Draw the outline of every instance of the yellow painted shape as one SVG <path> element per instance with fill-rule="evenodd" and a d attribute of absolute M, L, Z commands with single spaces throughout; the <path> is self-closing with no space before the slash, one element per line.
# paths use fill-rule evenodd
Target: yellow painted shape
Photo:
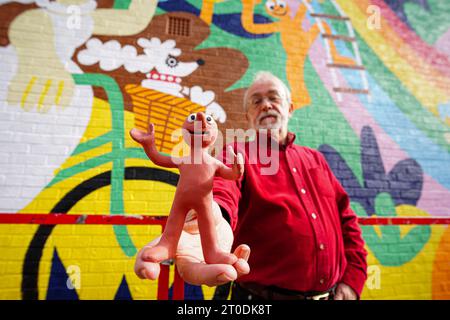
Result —
<path fill-rule="evenodd" d="M 22 298 L 21 293 L 22 272 L 23 262 L 28 246 L 34 234 L 38 227 L 37 225 L 9 225 L 1 224 L 0 229 L 0 300 L 18 300 Z"/>
<path fill-rule="evenodd" d="M 211 24 L 213 15 L 215 0 L 203 0 L 202 2 L 202 6 L 200 14 L 200 18 L 209 25 Z"/>
<path fill-rule="evenodd" d="M 30 80 L 24 92 L 21 101 L 21 105 L 23 109 L 25 106 L 26 101 L 29 94 L 33 87 L 35 82 L 36 82 L 37 78 L 36 76 L 33 76 Z"/>
<path fill-rule="evenodd" d="M 55 228 L 46 243 L 40 264 L 38 281 L 39 299 L 45 299 L 47 293 L 54 248 L 56 248 L 64 266 L 77 265 L 81 270 L 81 289 L 76 291 L 81 299 L 113 299 L 124 274 L 134 299 L 156 299 L 157 289 L 157 282 L 143 281 L 134 274 L 134 257 L 126 257 L 118 244 L 112 226 L 60 225 Z M 0 225 L 0 243 L 2 254 L 0 258 L 0 298 L 9 299 L 20 299 L 23 260 L 31 240 L 38 227 L 37 225 Z M 125 211 L 129 214 L 144 214 L 167 215 L 172 203 L 175 187 L 162 182 L 148 181 L 126 181 L 124 183 L 124 199 Z M 65 194 L 81 183 L 98 174 L 112 169 L 112 164 L 108 163 L 83 172 L 43 190 L 39 194 L 31 203 L 20 212 L 48 213 Z M 108 214 L 110 206 L 110 187 L 106 186 L 89 194 L 75 205 L 69 214 Z M 92 118 L 81 141 L 86 141 L 108 131 L 111 122 L 109 105 L 104 100 L 94 99 Z M 160 226 L 128 226 L 128 231 L 136 248 L 141 248 L 162 232 Z M 67 168 L 79 162 L 110 151 L 110 145 L 104 145 L 93 150 L 69 158 L 60 168 Z M 134 113 L 125 112 L 125 145 L 141 147 L 131 139 L 128 132 L 134 125 Z M 149 159 L 126 159 L 126 166 L 154 166 Z M 178 174 L 177 169 L 169 170 Z M 99 126 L 99 118 L 104 125 Z"/>
<path fill-rule="evenodd" d="M 58 105 L 60 104 L 63 91 L 64 87 L 64 81 L 59 81 L 58 86 L 57 93 L 55 97 L 55 104 Z"/>
<path fill-rule="evenodd" d="M 52 80 L 47 80 L 42 90 L 41 94 L 39 98 L 38 105 L 38 110 L 42 112 L 47 112 L 50 106 L 45 106 L 44 102 L 47 94 L 52 83 Z"/>
<path fill-rule="evenodd" d="M 433 85 L 422 75 L 417 73 L 417 70 L 407 63 L 405 61 L 385 39 L 383 35 L 383 27 L 379 30 L 369 30 L 366 25 L 367 18 L 364 13 L 360 11 L 357 5 L 355 5 L 355 1 L 337 0 L 337 2 L 350 18 L 354 27 L 364 40 L 380 58 L 386 66 L 405 86 L 417 99 L 423 105 L 431 112 L 439 117 L 437 106 L 441 103 L 447 102 L 450 96 L 448 92 L 446 93 L 439 90 Z"/>
<path fill-rule="evenodd" d="M 382 266 L 371 251 L 369 247 L 365 246 L 368 253 L 367 261 L 369 266 L 374 266 L 379 268 L 381 275 L 380 288 L 369 288 L 370 279 L 366 283 L 362 294 L 361 299 L 432 299 L 432 284 L 433 264 L 437 248 L 445 228 L 444 226 L 434 225 L 431 228 L 431 235 L 429 240 L 422 250 L 417 256 L 407 263 L 398 267 L 394 267 Z M 416 207 L 407 205 L 397 206 L 396 211 L 398 216 L 430 216 L 425 212 Z M 401 235 L 403 236 L 414 226 L 401 226 Z"/>
<path fill-rule="evenodd" d="M 59 256 L 65 267 L 72 265 L 78 266 L 81 271 L 81 287 L 77 292 L 81 299 L 113 299 L 120 285 L 124 274 L 133 297 L 137 299 L 156 299 L 157 289 L 157 282 L 144 281 L 139 279 L 134 273 L 134 265 L 135 257 L 126 257 L 118 244 L 112 226 L 68 225 L 61 225 L 54 228 L 45 249 L 43 261 L 51 261 L 53 254 L 53 248 L 57 248 Z M 167 215 L 170 209 L 175 188 L 164 183 L 151 181 L 128 181 L 124 182 L 124 197 L 125 211 L 129 214 L 146 214 Z M 110 186 L 95 191 L 85 197 L 72 208 L 70 214 L 79 213 L 104 214 L 109 211 L 110 201 Z M 161 226 L 128 226 L 127 228 L 133 242 L 137 248 L 141 248 L 161 233 Z M 50 268 L 40 268 L 40 296 L 45 296 L 47 288 L 44 284 L 48 283 Z"/>
<path fill-rule="evenodd" d="M 450 233 L 450 228 L 447 224 L 446 230 L 443 236 L 442 236 L 440 244 L 436 254 L 436 257 L 434 262 L 433 279 L 433 299 L 446 300 L 450 300 Z"/>

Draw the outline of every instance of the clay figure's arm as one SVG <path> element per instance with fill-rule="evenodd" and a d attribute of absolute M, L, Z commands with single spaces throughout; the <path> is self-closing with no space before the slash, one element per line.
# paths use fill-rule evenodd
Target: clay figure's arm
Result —
<path fill-rule="evenodd" d="M 130 132 L 130 135 L 134 140 L 142 145 L 147 155 L 150 159 L 153 162 L 157 165 L 163 167 L 172 168 L 179 167 L 173 160 L 170 156 L 165 156 L 159 153 L 159 152 L 156 148 L 155 144 L 154 129 L 154 125 L 150 122 L 147 134 L 136 129 L 132 129 Z"/>
<path fill-rule="evenodd" d="M 235 154 L 232 147 L 228 145 L 228 148 L 229 152 L 232 157 L 232 167 L 228 167 L 220 161 L 217 162 L 219 166 L 215 174 L 225 179 L 232 180 L 236 180 L 240 178 L 243 174 L 244 170 L 244 162 L 243 157 L 241 153 Z"/>
<path fill-rule="evenodd" d="M 255 5 L 261 1 L 255 0 L 242 0 L 243 9 L 242 12 L 241 21 L 244 28 L 247 32 L 255 34 L 267 34 L 277 32 L 279 31 L 279 23 L 269 23 L 255 24 L 253 15 L 254 13 L 254 9 Z"/>

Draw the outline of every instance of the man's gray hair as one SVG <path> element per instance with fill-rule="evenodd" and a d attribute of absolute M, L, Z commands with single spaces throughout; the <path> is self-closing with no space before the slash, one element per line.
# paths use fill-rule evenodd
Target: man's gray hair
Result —
<path fill-rule="evenodd" d="M 252 83 L 246 91 L 244 95 L 244 110 L 247 111 L 248 93 L 250 88 L 257 83 L 262 82 L 270 82 L 279 84 L 283 91 L 284 91 L 284 97 L 289 104 L 291 103 L 291 95 L 290 91 L 282 80 L 277 77 L 270 72 L 268 71 L 259 71 L 255 76 Z"/>

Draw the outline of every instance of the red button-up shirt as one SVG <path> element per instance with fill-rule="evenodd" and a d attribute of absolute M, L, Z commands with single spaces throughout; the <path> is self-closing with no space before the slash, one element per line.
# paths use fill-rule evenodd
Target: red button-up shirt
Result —
<path fill-rule="evenodd" d="M 261 169 L 270 167 L 265 156 L 262 162 L 258 154 L 249 152 L 249 147 L 256 147 L 260 150 L 257 140 L 250 142 L 233 144 L 235 151 L 241 152 L 245 159 L 245 172 L 243 177 L 236 181 L 230 181 L 216 176 L 213 189 L 214 199 L 228 214 L 235 238 L 233 248 L 240 244 L 248 244 L 251 249 L 249 264 L 251 269 L 249 274 L 241 277 L 238 282 L 255 282 L 262 285 L 272 285 L 283 288 L 305 292 L 310 291 L 325 291 L 341 281 L 352 287 L 359 297 L 363 288 L 367 275 L 366 251 L 356 216 L 350 207 L 349 197 L 337 179 L 333 174 L 321 153 L 310 148 L 293 144 L 296 135 L 289 133 L 286 145 L 271 151 L 271 159 L 278 159 L 279 167 L 276 173 L 271 175 L 261 174 Z"/>

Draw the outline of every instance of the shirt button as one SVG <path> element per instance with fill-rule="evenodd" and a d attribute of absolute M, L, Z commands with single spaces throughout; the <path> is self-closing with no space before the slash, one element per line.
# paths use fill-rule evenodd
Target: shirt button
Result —
<path fill-rule="evenodd" d="M 292 169 L 295 174 L 297 171 L 297 169 L 295 167 Z"/>
<path fill-rule="evenodd" d="M 311 215 L 313 219 L 316 219 L 317 217 L 315 213 L 311 213 L 313 214 Z"/>
<path fill-rule="evenodd" d="M 324 283 L 324 279 L 323 278 L 319 280 L 320 284 L 323 284 Z"/>
<path fill-rule="evenodd" d="M 324 250 L 325 247 L 324 244 L 320 244 L 319 246 L 320 250 Z"/>
<path fill-rule="evenodd" d="M 301 191 L 302 194 L 306 194 L 306 190 L 302 188 Z"/>

